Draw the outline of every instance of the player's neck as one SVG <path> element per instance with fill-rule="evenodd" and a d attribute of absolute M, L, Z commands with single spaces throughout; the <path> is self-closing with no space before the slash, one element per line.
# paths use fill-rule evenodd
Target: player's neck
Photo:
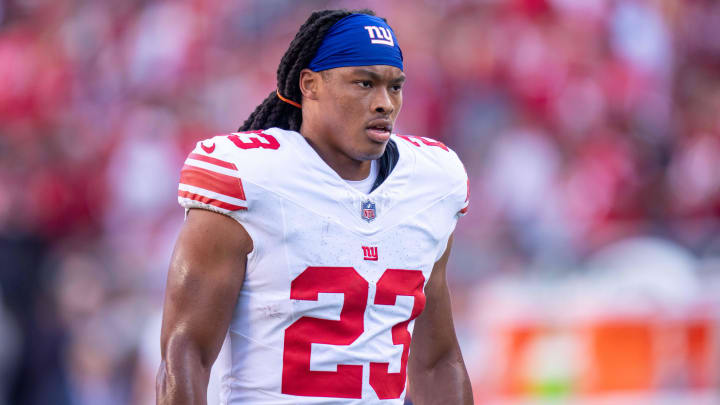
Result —
<path fill-rule="evenodd" d="M 301 132 L 301 133 L 310 146 L 315 150 L 322 160 L 344 180 L 357 181 L 366 179 L 370 175 L 371 164 L 371 160 L 356 160 L 337 150 L 327 143 L 314 139 L 314 136 Z"/>

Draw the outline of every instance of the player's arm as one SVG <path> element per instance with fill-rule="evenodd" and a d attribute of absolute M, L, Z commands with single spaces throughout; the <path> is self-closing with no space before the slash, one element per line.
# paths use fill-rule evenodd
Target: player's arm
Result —
<path fill-rule="evenodd" d="M 247 256 L 253 247 L 251 238 L 242 226 L 230 217 L 202 209 L 191 209 L 179 235 L 172 257 L 168 276 L 163 315 L 161 338 L 161 351 L 162 359 L 156 382 L 157 403 L 178 405 L 187 404 L 206 404 L 207 387 L 211 368 L 219 352 L 230 322 L 237 298 L 243 283 Z"/>
<path fill-rule="evenodd" d="M 452 236 L 443 255 L 435 264 L 428 282 L 425 288 L 426 306 L 421 315 L 416 319 L 412 338 L 408 368 L 409 378 L 409 396 L 415 405 L 436 404 L 472 404 L 473 400 L 470 382 L 455 333 L 452 317 L 450 298 L 446 278 L 446 267 L 452 243 Z"/>

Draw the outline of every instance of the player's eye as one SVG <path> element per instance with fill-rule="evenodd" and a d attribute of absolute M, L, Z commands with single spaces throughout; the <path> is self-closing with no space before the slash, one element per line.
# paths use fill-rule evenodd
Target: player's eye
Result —
<path fill-rule="evenodd" d="M 402 89 L 402 85 L 400 84 L 396 84 L 391 86 L 392 91 L 396 92 L 400 92 Z"/>
<path fill-rule="evenodd" d="M 371 88 L 372 86 L 372 82 L 367 80 L 363 80 L 361 81 L 357 81 L 356 84 L 363 88 Z"/>

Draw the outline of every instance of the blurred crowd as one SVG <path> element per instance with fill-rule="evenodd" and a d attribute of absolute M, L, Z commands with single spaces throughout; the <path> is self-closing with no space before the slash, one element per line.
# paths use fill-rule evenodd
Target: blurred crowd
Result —
<path fill-rule="evenodd" d="M 686 250 L 697 262 L 692 272 L 719 272 L 720 243 L 720 3 L 712 0 L 605 0 L 299 1 L 281 0 L 249 1 L 196 0 L 180 1 L 0 0 L 0 379 L 0 404 L 152 404 L 159 346 L 158 323 L 169 256 L 184 215 L 175 198 L 181 162 L 197 140 L 234 130 L 275 87 L 275 68 L 297 29 L 312 9 L 370 7 L 392 24 L 403 50 L 408 78 L 397 132 L 437 138 L 452 147 L 463 159 L 471 180 L 471 210 L 458 227 L 450 273 L 461 332 L 474 304 L 474 291 L 502 276 L 553 277 L 577 271 L 580 263 L 606 245 L 631 237 L 653 236 Z M 472 331 L 460 337 L 472 341 Z"/>

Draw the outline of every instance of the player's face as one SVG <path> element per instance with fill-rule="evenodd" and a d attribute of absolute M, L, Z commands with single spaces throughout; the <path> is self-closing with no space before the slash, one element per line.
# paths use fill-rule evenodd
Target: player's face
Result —
<path fill-rule="evenodd" d="M 320 86 L 319 109 L 325 123 L 327 140 L 337 150 L 354 160 L 360 161 L 376 159 L 383 154 L 394 124 L 402 106 L 402 88 L 406 77 L 398 67 L 383 65 L 357 67 L 343 67 L 327 70 L 322 73 L 323 80 Z"/>

